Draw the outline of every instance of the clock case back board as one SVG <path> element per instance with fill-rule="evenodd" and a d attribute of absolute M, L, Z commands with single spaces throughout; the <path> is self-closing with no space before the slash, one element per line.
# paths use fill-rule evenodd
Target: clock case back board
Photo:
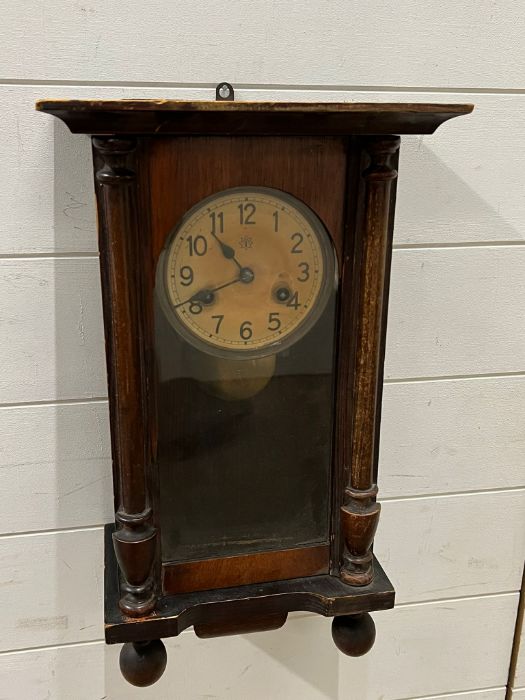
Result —
<path fill-rule="evenodd" d="M 333 376 L 332 372 L 334 304 L 336 294 L 332 292 L 326 312 L 310 332 L 285 353 L 278 353 L 274 377 L 260 393 L 242 401 L 221 400 L 200 389 L 198 383 L 179 373 L 188 372 L 184 352 L 180 352 L 177 366 L 164 372 L 175 378 L 157 382 L 158 414 L 159 522 L 163 563 L 163 589 L 167 594 L 329 573 L 330 456 Z M 246 184 L 254 187 L 266 185 L 294 196 L 313 209 L 332 232 L 340 255 L 345 197 L 346 143 L 341 139 L 269 137 L 199 137 L 159 138 L 150 143 L 147 156 L 153 259 L 157 260 L 168 233 L 192 206 L 210 194 Z M 156 356 L 164 368 L 174 361 L 169 358 L 181 345 L 160 312 L 156 321 L 157 333 Z M 236 253 L 243 262 L 255 260 L 256 253 L 241 249 Z M 225 261 L 221 275 L 229 279 L 233 262 Z"/>
<path fill-rule="evenodd" d="M 92 133 L 99 220 L 102 282 L 112 428 L 116 525 L 106 527 L 106 641 L 135 642 L 175 635 L 193 624 L 200 637 L 282 626 L 289 611 L 308 610 L 329 616 L 350 615 L 394 606 L 394 590 L 370 551 L 381 508 L 376 501 L 377 462 L 388 287 L 399 143 L 398 133 L 431 133 L 445 120 L 471 111 L 471 105 L 278 105 L 270 103 L 200 103 L 153 101 L 87 102 L 40 102 L 38 108 L 62 118 L 74 132 Z M 322 557 L 297 556 L 298 549 L 274 551 L 270 562 L 263 559 L 268 553 L 253 554 L 253 562 L 237 557 L 210 559 L 203 569 L 190 571 L 188 584 L 179 585 L 184 572 L 162 562 L 160 529 L 157 402 L 154 303 L 156 265 L 169 233 L 190 207 L 217 191 L 244 185 L 271 187 L 289 193 L 309 206 L 326 226 L 336 251 L 339 280 L 336 326 L 334 429 L 329 495 L 330 531 Z"/>

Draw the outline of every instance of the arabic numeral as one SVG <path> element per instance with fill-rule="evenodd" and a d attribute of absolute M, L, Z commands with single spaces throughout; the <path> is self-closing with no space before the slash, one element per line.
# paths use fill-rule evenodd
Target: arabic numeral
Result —
<path fill-rule="evenodd" d="M 296 310 L 299 308 L 300 304 L 298 297 L 298 292 L 294 292 L 294 293 L 290 298 L 286 304 L 286 306 L 290 307 Z"/>
<path fill-rule="evenodd" d="M 297 232 L 291 236 L 292 241 L 296 241 L 292 248 L 291 249 L 291 253 L 294 254 L 298 254 L 303 253 L 303 250 L 298 246 L 300 246 L 304 239 L 303 235 L 301 233 Z"/>
<path fill-rule="evenodd" d="M 200 314 L 201 313 L 203 309 L 202 304 L 198 302 L 192 301 L 189 306 L 189 310 L 191 314 L 196 315 Z"/>
<path fill-rule="evenodd" d="M 268 330 L 272 331 L 276 331 L 281 327 L 281 323 L 278 312 L 271 312 L 269 313 L 268 322 Z"/>
<path fill-rule="evenodd" d="M 190 235 L 187 240 L 189 249 L 189 255 L 192 256 L 195 254 L 197 256 L 202 256 L 206 254 L 207 250 L 207 240 L 201 235 L 197 235 L 194 239 L 194 237 Z"/>
<path fill-rule="evenodd" d="M 240 336 L 243 340 L 247 340 L 252 337 L 253 333 L 251 326 L 252 326 L 252 322 L 250 321 L 245 321 L 241 324 L 239 334 L 240 332 Z"/>
<path fill-rule="evenodd" d="M 217 321 L 215 331 L 216 334 L 220 333 L 219 332 L 220 327 L 224 318 L 224 315 L 214 315 L 210 318 L 218 320 Z"/>
<path fill-rule="evenodd" d="M 310 278 L 309 269 L 309 264 L 306 262 L 302 262 L 298 264 L 298 266 L 302 271 L 301 275 L 296 278 L 300 282 L 305 282 Z"/>
<path fill-rule="evenodd" d="M 211 220 L 211 235 L 215 235 L 218 233 L 224 233 L 224 213 L 221 211 L 217 213 L 212 211 L 209 215 Z"/>
<path fill-rule="evenodd" d="M 185 286 L 189 286 L 193 283 L 194 277 L 193 269 L 189 266 L 184 266 L 180 268 L 181 285 L 187 287 Z"/>
<path fill-rule="evenodd" d="M 251 203 L 240 203 L 238 207 L 240 214 L 240 225 L 251 225 L 256 224 L 252 217 L 254 216 L 256 210 L 256 206 Z"/>

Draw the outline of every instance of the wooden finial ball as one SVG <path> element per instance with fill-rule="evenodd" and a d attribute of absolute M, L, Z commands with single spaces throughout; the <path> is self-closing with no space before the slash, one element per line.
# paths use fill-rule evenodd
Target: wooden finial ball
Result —
<path fill-rule="evenodd" d="M 119 660 L 120 667 L 123 677 L 131 684 L 138 687 L 145 687 L 153 684 L 161 677 L 165 669 L 167 661 L 167 655 L 165 647 L 161 640 L 153 640 L 144 642 L 129 642 L 124 644 L 121 650 Z"/>
<path fill-rule="evenodd" d="M 335 644 L 340 651 L 345 654 L 350 656 L 357 657 L 364 655 L 371 649 L 374 643 L 376 635 L 376 631 L 374 622 L 371 616 L 367 613 L 341 616 L 334 617 L 332 624 L 332 636 Z"/>

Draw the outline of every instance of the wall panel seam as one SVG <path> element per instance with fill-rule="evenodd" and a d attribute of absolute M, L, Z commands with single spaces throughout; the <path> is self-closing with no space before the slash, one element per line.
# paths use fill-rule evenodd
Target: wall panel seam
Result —
<path fill-rule="evenodd" d="M 92 397 L 83 397 L 77 399 L 73 398 L 24 402 L 6 403 L 0 403 L 0 410 L 23 409 L 37 408 L 42 407 L 75 406 L 83 404 L 95 404 L 100 403 L 107 404 L 108 400 L 107 396 L 96 396 Z"/>
<path fill-rule="evenodd" d="M 45 645 L 33 647 L 26 647 L 17 649 L 5 650 L 0 651 L 0 658 L 3 656 L 32 653 L 47 650 L 59 649 L 71 647 L 80 647 L 97 645 L 105 643 L 102 638 L 77 642 L 66 642 L 61 644 Z"/>
<path fill-rule="evenodd" d="M 92 260 L 98 260 L 99 258 L 98 252 L 55 252 L 51 253 L 16 253 L 0 254 L 0 261 L 5 260 L 19 260 L 23 261 L 38 260 L 62 260 L 82 258 Z"/>
<path fill-rule="evenodd" d="M 20 653 L 29 653 L 34 651 L 39 652 L 45 650 L 59 649 L 64 647 L 79 646 L 84 646 L 105 643 L 101 637 L 96 639 L 45 645 L 30 647 L 25 647 L 17 649 L 12 649 L 0 651 L 0 657 L 8 655 L 12 655 Z M 413 603 L 407 603 L 396 605 L 396 608 L 418 607 L 433 605 L 442 605 L 447 603 L 460 602 L 471 600 L 481 600 L 494 598 L 515 596 L 518 592 L 511 591 L 503 593 L 479 595 L 480 596 L 468 596 L 456 598 L 451 598 Z M 180 634 L 192 634 L 193 630 L 189 627 Z M 318 617 L 313 613 L 306 613 L 300 617 Z M 413 700 L 420 700 L 418 698 Z"/>
<path fill-rule="evenodd" d="M 493 593 L 489 593 L 473 595 L 469 595 L 446 598 L 429 599 L 423 601 L 419 601 L 400 603 L 396 603 L 395 608 L 420 607 L 434 605 L 441 605 L 454 602 L 460 602 L 489 599 L 504 597 L 511 597 L 519 596 L 520 591 L 518 589 L 508 591 Z"/>
<path fill-rule="evenodd" d="M 428 500 L 457 499 L 474 496 L 483 496 L 489 494 L 500 494 L 520 492 L 525 492 L 525 486 L 498 488 L 429 494 L 413 495 L 402 497 L 384 497 L 380 499 L 384 503 L 398 503 L 417 500 Z M 92 523 L 87 525 L 64 528 L 56 528 L 0 533 L 0 540 L 56 534 L 80 532 L 88 530 L 101 531 L 104 527 L 105 523 Z"/>
<path fill-rule="evenodd" d="M 469 690 L 455 691 L 449 691 L 437 694 L 405 698 L 401 698 L 398 700 L 431 700 L 451 697 L 466 698 L 471 693 L 478 693 L 505 690 L 505 686 L 498 685 L 500 686 L 494 686 L 478 688 L 470 688 Z"/>
<path fill-rule="evenodd" d="M 58 528 L 38 530 L 27 531 L 12 533 L 0 533 L 0 541 L 9 539 L 35 537 L 51 535 L 59 535 L 65 533 L 70 533 L 90 531 L 103 533 L 104 523 L 97 523 L 88 525 L 69 528 Z"/>
<path fill-rule="evenodd" d="M 525 95 L 525 88 L 518 88 L 438 86 L 407 85 L 403 86 L 387 85 L 353 85 L 331 84 L 291 84 L 269 83 L 240 83 L 234 82 L 234 89 L 239 90 L 272 90 L 291 91 L 340 92 L 374 92 L 439 93 L 506 95 Z M 11 78 L 5 77 L 0 79 L 0 85 L 38 86 L 99 87 L 130 88 L 200 89 L 214 91 L 217 83 L 154 81 L 136 81 L 52 79 L 20 78 Z M 209 99 L 215 99 L 214 93 Z"/>
<path fill-rule="evenodd" d="M 470 374 L 448 375 L 442 375 L 396 378 L 388 378 L 384 379 L 384 384 L 403 384 L 429 382 L 461 380 L 484 379 L 523 377 L 525 376 L 525 371 L 514 371 L 512 372 L 502 372 L 488 373 Z"/>
<path fill-rule="evenodd" d="M 525 378 L 525 371 L 521 372 L 494 373 L 459 375 L 445 375 L 429 377 L 399 378 L 391 378 L 383 380 L 385 385 L 397 385 L 421 383 L 443 383 L 461 381 L 474 381 L 488 379 L 520 379 Z M 44 407 L 65 406 L 70 405 L 75 406 L 81 404 L 106 403 L 109 400 L 107 396 L 95 396 L 91 397 L 70 398 L 34 401 L 6 402 L 0 404 L 0 410 L 25 409 Z"/>
<path fill-rule="evenodd" d="M 438 375 L 430 377 L 398 378 L 384 379 L 384 385 L 439 382 L 480 380 L 487 379 L 494 379 L 521 378 L 525 377 L 525 372 L 519 372 L 474 374 L 464 375 Z M 30 401 L 10 402 L 0 403 L 0 410 L 15 409 L 20 409 L 47 406 L 62 406 L 95 403 L 104 403 L 108 401 L 108 396 L 99 396 L 87 397 L 69 397 L 61 399 L 45 399 L 38 401 Z"/>
<path fill-rule="evenodd" d="M 525 240 L 513 239 L 506 240 L 505 239 L 494 241 L 465 241 L 445 243 L 393 244 L 393 251 L 406 251 L 459 250 L 487 248 L 487 249 L 498 248 L 508 248 L 525 247 Z M 75 258 L 98 259 L 100 255 L 96 249 L 92 251 L 72 251 L 32 252 L 0 253 L 0 261 L 5 260 L 47 260 Z"/>
<path fill-rule="evenodd" d="M 398 502 L 418 500 L 423 500 L 427 499 L 431 500 L 447 498 L 451 499 L 464 497 L 465 496 L 473 496 L 490 494 L 492 493 L 497 494 L 525 491 L 525 482 L 522 486 L 493 488 L 486 489 L 457 491 L 419 494 L 404 496 L 385 497 L 381 498 L 381 502 Z"/>

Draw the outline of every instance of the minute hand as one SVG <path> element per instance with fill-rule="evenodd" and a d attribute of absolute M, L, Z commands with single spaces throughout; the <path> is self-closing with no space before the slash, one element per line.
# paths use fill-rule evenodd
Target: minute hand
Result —
<path fill-rule="evenodd" d="M 237 277 L 237 278 L 233 280 L 216 287 L 209 291 L 215 292 L 229 286 L 241 281 L 241 277 Z"/>

